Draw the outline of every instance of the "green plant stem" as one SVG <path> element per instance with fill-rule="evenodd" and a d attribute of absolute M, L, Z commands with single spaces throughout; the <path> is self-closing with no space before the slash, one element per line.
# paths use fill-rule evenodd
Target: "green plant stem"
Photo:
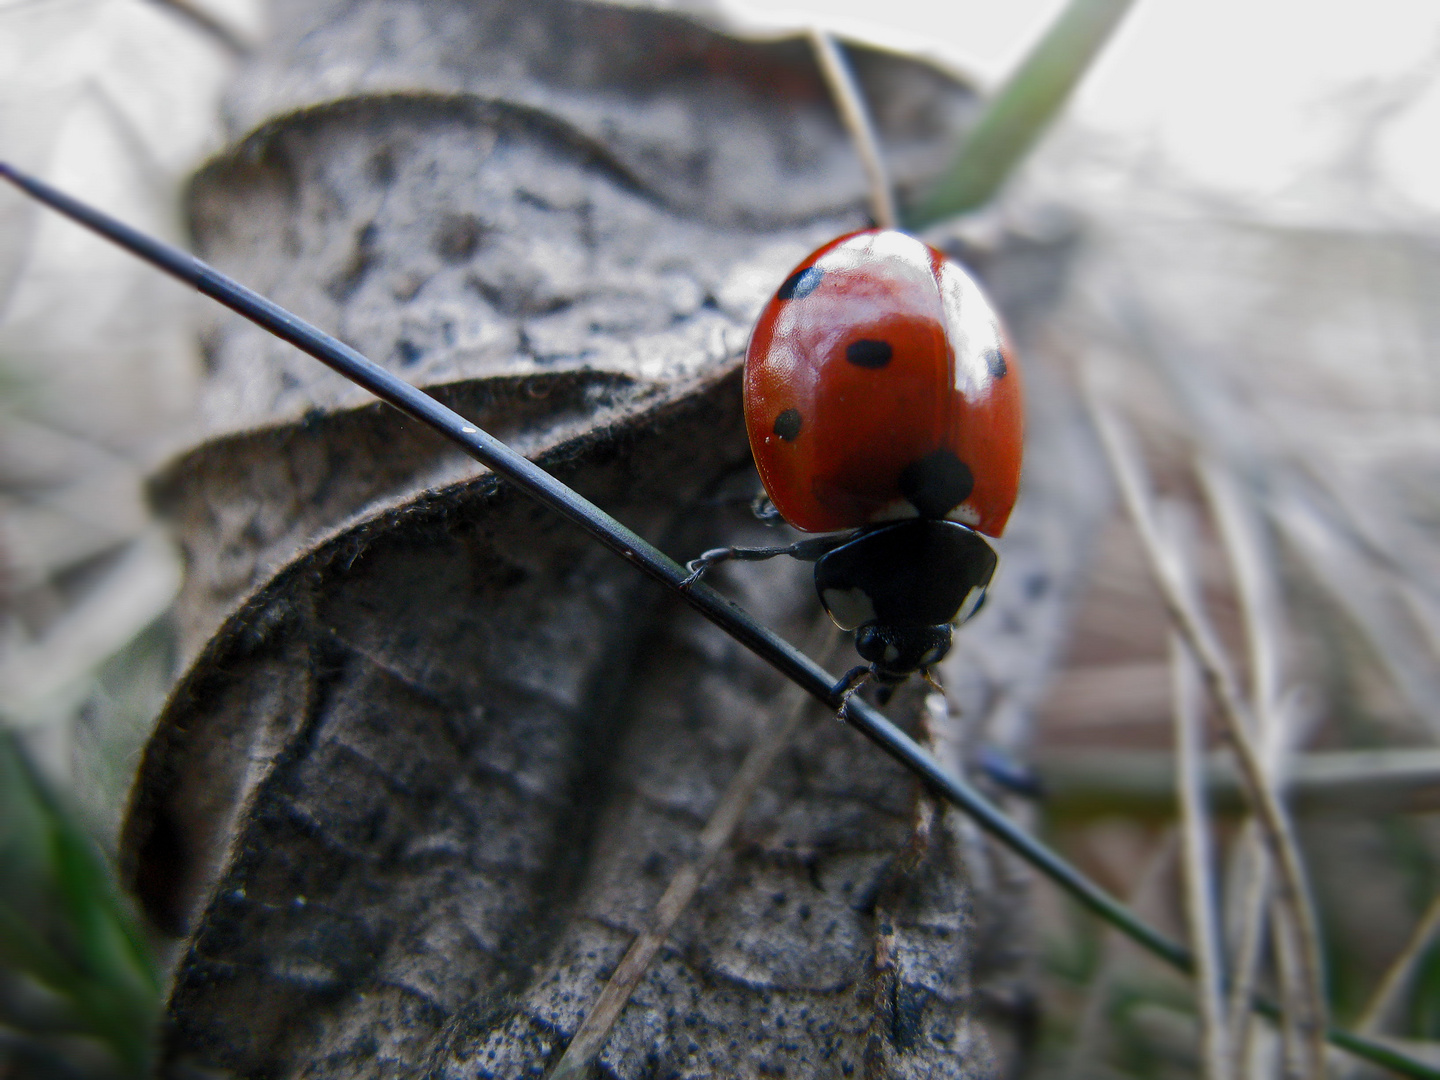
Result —
<path fill-rule="evenodd" d="M 942 219 L 975 210 L 989 201 L 1029 150 L 1047 128 L 1127 12 L 1134 0 L 1073 0 L 1005 85 L 992 95 L 945 173 L 923 200 L 903 216 L 907 227 L 916 231 Z"/>
<path fill-rule="evenodd" d="M 47 987 L 66 1001 L 76 1029 L 105 1043 L 119 1061 L 126 1076 L 149 1076 L 155 1023 L 160 1013 L 160 983 L 153 963 L 100 852 L 37 773 L 11 733 L 0 733 L 0 754 L 4 759 L 3 773 L 10 785 L 4 796 L 14 819 L 6 823 L 12 830 L 25 820 L 35 858 L 33 867 L 10 866 L 0 906 L 0 961 Z"/>

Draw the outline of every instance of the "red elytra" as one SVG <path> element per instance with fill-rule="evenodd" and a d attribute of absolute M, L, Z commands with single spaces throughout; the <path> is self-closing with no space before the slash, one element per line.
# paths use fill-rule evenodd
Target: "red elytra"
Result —
<path fill-rule="evenodd" d="M 845 235 L 821 247 L 796 268 L 761 314 L 746 351 L 744 409 L 751 446 L 766 491 L 780 514 L 801 531 L 828 532 L 910 517 L 947 518 L 995 537 L 1002 533 L 1017 495 L 1022 453 L 1023 405 L 1018 366 L 994 309 L 966 271 L 935 248 L 896 230 L 867 230 Z"/>

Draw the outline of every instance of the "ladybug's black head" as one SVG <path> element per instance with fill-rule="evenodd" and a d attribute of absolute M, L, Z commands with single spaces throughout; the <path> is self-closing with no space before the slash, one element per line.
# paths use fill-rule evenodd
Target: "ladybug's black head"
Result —
<path fill-rule="evenodd" d="M 829 615 L 843 629 L 855 629 L 857 652 L 869 663 L 872 677 L 882 684 L 894 684 L 940 661 L 950 649 L 953 626 L 971 617 L 983 600 L 998 560 L 989 545 L 968 527 L 947 520 L 911 519 L 866 529 L 818 559 L 815 574 L 817 591 Z"/>
<path fill-rule="evenodd" d="M 869 663 L 876 679 L 882 683 L 899 683 L 913 673 L 938 663 L 949 652 L 952 639 L 952 627 L 949 623 L 929 626 L 897 625 L 869 623 L 856 630 L 855 647 L 860 656 Z"/>

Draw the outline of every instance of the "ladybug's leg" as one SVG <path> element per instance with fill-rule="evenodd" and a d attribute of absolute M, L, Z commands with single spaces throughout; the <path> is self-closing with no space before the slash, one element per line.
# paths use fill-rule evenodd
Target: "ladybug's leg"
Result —
<path fill-rule="evenodd" d="M 706 550 L 699 558 L 687 562 L 686 566 L 690 573 L 680 584 L 680 589 L 687 589 L 702 578 L 709 568 L 720 563 L 733 560 L 752 561 L 759 561 L 791 553 L 788 546 L 768 548 L 739 548 L 729 547 Z"/>
<path fill-rule="evenodd" d="M 697 582 L 711 566 L 731 560 L 758 561 L 786 555 L 805 561 L 813 562 L 849 539 L 847 535 L 808 538 L 785 546 L 761 548 L 745 548 L 731 547 L 711 549 L 705 552 L 698 558 L 687 563 L 690 575 L 681 582 L 680 588 L 685 589 Z"/>
<path fill-rule="evenodd" d="M 835 685 L 834 690 L 841 694 L 841 703 L 837 711 L 837 718 L 844 721 L 850 700 L 862 687 L 874 677 L 874 672 L 872 667 L 868 665 L 859 665 L 849 670 Z"/>

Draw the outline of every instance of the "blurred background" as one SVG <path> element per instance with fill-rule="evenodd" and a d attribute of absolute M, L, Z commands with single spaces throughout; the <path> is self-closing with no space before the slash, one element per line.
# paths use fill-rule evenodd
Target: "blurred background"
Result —
<path fill-rule="evenodd" d="M 1256 713 L 1272 780 L 1290 783 L 1324 931 L 1332 1000 L 1341 1017 L 1428 1053 L 1440 1034 L 1440 957 L 1434 947 L 1440 757 L 1440 313 L 1440 8 L 1415 0 L 1319 5 L 1298 0 L 1139 0 L 1052 130 L 1007 188 L 991 219 L 1038 236 L 1072 233 L 1082 238 L 1051 346 L 1133 430 L 1159 496 L 1155 507 L 1186 556 Z M 144 506 L 143 481 L 185 438 L 202 366 L 193 323 L 199 300 L 126 256 L 7 192 L 0 192 L 0 713 L 4 726 L 0 814 L 0 1075 L 98 1075 L 144 1058 L 125 1038 L 157 1005 L 155 966 L 105 868 L 145 733 L 173 674 L 173 642 L 164 620 L 181 568 Z M 236 0 L 0 0 L 0 155 L 146 230 L 183 243 L 178 196 L 188 174 L 221 144 L 220 96 L 244 51 L 265 32 L 259 3 Z M 1141 541 L 1117 499 L 1079 603 L 1067 659 L 1039 712 L 1034 761 L 1048 792 L 1037 824 L 1094 875 L 1178 934 L 1185 927 L 1176 840 L 1172 644 Z M 1199 1075 L 1195 1010 L 1182 982 L 1132 953 L 1042 889 L 1047 1034 L 1036 1070 L 1066 1075 Z M 736 0 L 718 10 L 753 31 L 810 24 L 940 59 L 989 88 L 1003 82 L 1065 5 L 1054 0 L 833 2 L 775 8 Z M 1234 769 L 1214 758 L 1210 836 L 1226 869 L 1221 934 L 1243 938 L 1244 830 L 1234 817 Z M 57 948 L 68 930 L 32 931 L 38 910 L 102 927 Z M 1245 1044 L 1256 1075 L 1279 1075 L 1264 1031 Z"/>

